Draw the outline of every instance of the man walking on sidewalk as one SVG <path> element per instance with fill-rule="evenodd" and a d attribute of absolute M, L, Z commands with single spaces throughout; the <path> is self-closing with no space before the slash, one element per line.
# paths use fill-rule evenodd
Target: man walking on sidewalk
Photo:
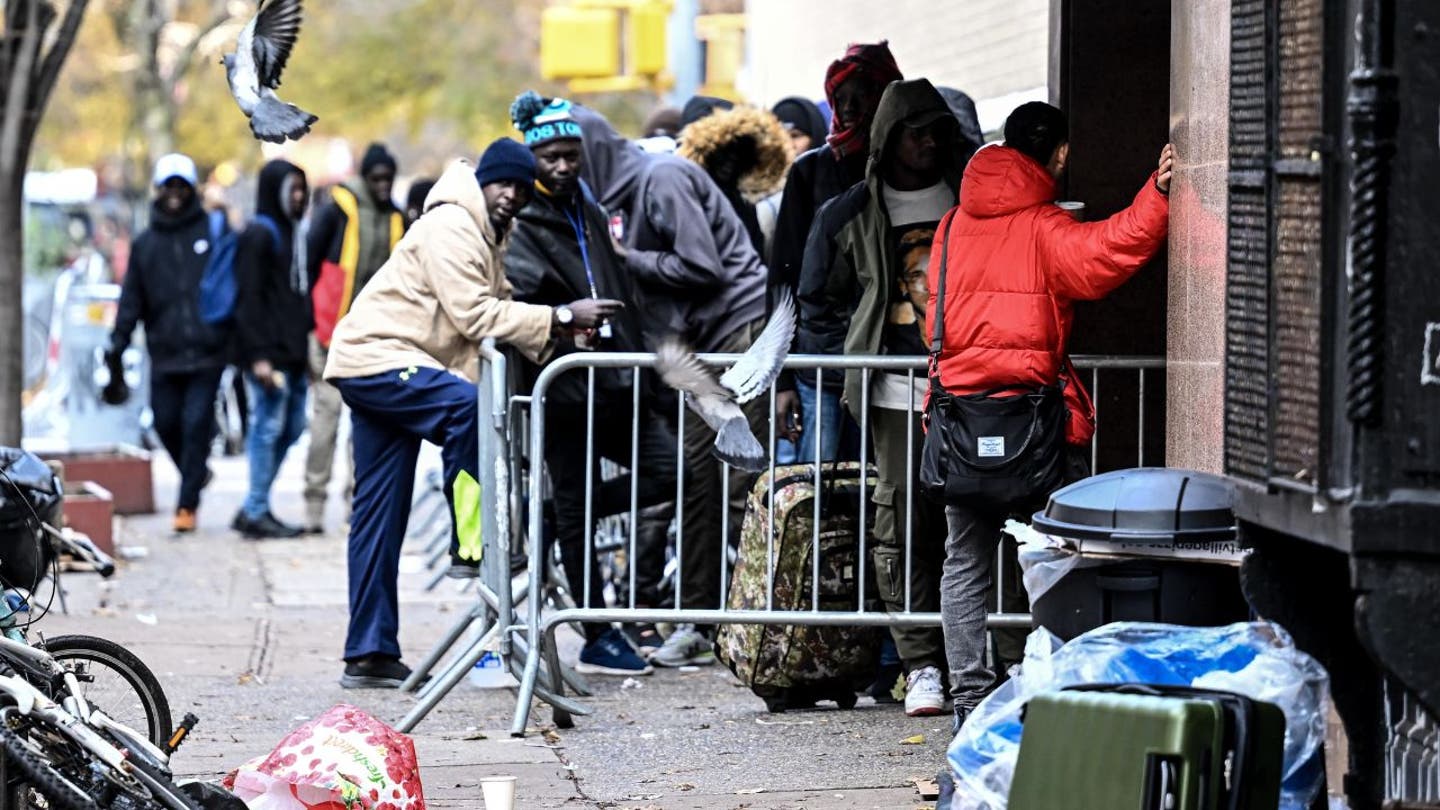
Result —
<path fill-rule="evenodd" d="M 335 331 L 325 372 L 352 411 L 356 482 L 348 552 L 350 618 L 341 685 L 347 688 L 397 688 L 409 675 L 398 644 L 398 565 L 409 514 L 420 441 L 442 445 L 444 491 L 452 511 L 452 560 L 478 565 L 481 555 L 476 372 L 478 345 L 486 336 L 512 345 L 537 363 L 554 353 L 557 335 L 573 329 L 590 329 L 619 311 L 620 302 L 587 298 L 559 308 L 513 301 L 500 261 L 511 220 L 528 200 L 535 180 L 535 160 L 527 148 L 503 138 L 486 149 L 477 170 L 462 160 L 451 165 L 432 190 L 423 213 Z"/>
<path fill-rule="evenodd" d="M 937 222 L 955 205 L 962 169 L 959 128 L 946 103 L 927 79 L 894 82 L 884 91 L 874 116 L 866 180 L 826 203 L 817 216 L 801 271 L 799 345 L 826 354 L 924 356 L 927 350 L 924 313 L 927 300 L 926 273 Z M 943 507 L 916 495 L 911 487 L 924 434 L 921 418 L 927 382 L 925 376 L 877 372 L 871 376 L 868 422 L 874 444 L 877 482 L 871 497 L 875 507 L 873 562 L 880 595 L 889 612 L 939 612 L 945 529 Z M 908 675 L 905 706 L 910 717 L 943 713 L 945 701 L 942 673 L 946 663 L 943 633 L 934 627 L 895 627 L 890 630 Z M 863 373 L 851 369 L 844 374 L 844 402 L 856 420 L 862 421 Z"/>
<path fill-rule="evenodd" d="M 324 532 L 324 511 L 332 472 L 342 405 L 339 391 L 322 378 L 335 325 L 347 314 L 355 298 L 388 257 L 404 233 L 404 218 L 390 198 L 398 166 L 394 157 L 381 143 L 371 144 L 362 158 L 359 177 L 330 190 L 330 201 L 315 212 L 307 240 L 311 276 L 317 279 L 312 293 L 315 328 L 310 340 L 308 362 L 312 382 L 310 435 L 305 474 L 306 532 L 318 534 Z M 353 485 L 353 471 L 347 471 L 343 493 L 347 516 Z"/>
<path fill-rule="evenodd" d="M 147 350 L 151 360 L 151 405 L 155 429 L 182 478 L 172 526 L 176 533 L 191 533 L 196 527 L 196 510 L 209 474 L 207 463 L 215 430 L 214 403 L 224 364 L 230 326 L 208 324 L 200 317 L 199 287 L 214 246 L 210 224 L 196 192 L 197 175 L 193 160 L 181 154 L 168 154 L 157 161 L 152 182 L 157 194 L 152 209 L 150 227 L 135 240 L 130 254 L 106 362 L 113 376 L 122 373 L 121 356 L 130 343 L 135 327 L 143 320 Z"/>
<path fill-rule="evenodd" d="M 279 521 L 271 511 L 270 492 L 287 451 L 305 430 L 308 338 L 313 322 L 305 244 L 299 226 L 309 200 L 306 176 L 297 166 L 280 159 L 266 163 L 259 175 L 255 221 L 239 236 L 234 264 L 237 286 L 236 321 L 241 366 L 244 370 L 250 413 L 247 453 L 250 470 L 249 494 L 231 526 L 246 538 L 295 537 L 302 529 Z"/>

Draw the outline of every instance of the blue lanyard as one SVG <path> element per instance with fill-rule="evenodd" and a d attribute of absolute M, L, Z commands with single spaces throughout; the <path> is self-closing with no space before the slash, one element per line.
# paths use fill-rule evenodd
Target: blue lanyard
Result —
<path fill-rule="evenodd" d="M 598 300 L 599 296 L 588 253 L 588 248 L 583 218 L 583 210 L 579 201 L 575 201 L 576 208 L 582 210 L 579 215 L 572 215 L 569 207 L 562 207 L 562 211 L 576 233 L 588 283 L 591 297 Z"/>

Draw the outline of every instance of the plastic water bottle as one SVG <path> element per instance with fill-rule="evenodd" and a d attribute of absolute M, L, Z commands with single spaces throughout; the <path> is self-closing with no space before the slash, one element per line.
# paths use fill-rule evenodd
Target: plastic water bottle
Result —
<path fill-rule="evenodd" d="M 504 688 L 518 685 L 517 681 L 510 674 L 503 665 L 503 661 L 496 651 L 487 651 L 474 667 L 468 677 L 468 681 L 473 685 L 480 688 Z"/>

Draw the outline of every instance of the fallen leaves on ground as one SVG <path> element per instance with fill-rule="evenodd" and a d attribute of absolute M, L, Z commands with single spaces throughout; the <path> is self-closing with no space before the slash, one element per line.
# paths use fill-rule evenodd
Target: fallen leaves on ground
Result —
<path fill-rule="evenodd" d="M 925 738 L 923 734 L 918 734 L 906 738 L 900 741 L 899 745 L 921 745 L 925 744 Z"/>

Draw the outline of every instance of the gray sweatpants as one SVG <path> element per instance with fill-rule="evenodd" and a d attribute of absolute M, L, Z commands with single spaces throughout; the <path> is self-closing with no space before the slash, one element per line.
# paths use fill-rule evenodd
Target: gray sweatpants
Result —
<path fill-rule="evenodd" d="M 1041 497 L 1031 508 L 1011 510 L 948 505 L 945 510 L 948 529 L 941 586 L 941 608 L 946 654 L 950 670 L 952 693 L 957 706 L 973 707 L 990 689 L 996 677 L 985 661 L 987 607 L 991 604 L 995 578 L 1003 581 L 1003 598 L 998 606 L 1004 612 L 1028 612 L 1028 600 L 1022 584 L 1013 540 L 1006 538 L 1007 550 L 1004 570 L 995 571 L 996 554 L 1005 520 L 1012 515 L 1027 523 L 1034 510 L 1043 507 L 1045 499 Z M 997 662 L 1007 667 L 1021 660 L 1023 653 L 1025 630 L 998 630 L 994 633 Z M 1065 449 L 1066 468 L 1062 484 L 1078 481 L 1090 475 L 1086 448 L 1072 446 Z"/>
<path fill-rule="evenodd" d="M 946 555 L 941 582 L 940 600 L 947 660 L 949 665 L 952 695 L 957 706 L 974 707 L 994 683 L 994 675 L 986 664 L 986 619 L 994 560 L 1006 513 L 951 505 L 945 509 L 949 533 L 946 543 Z"/>

